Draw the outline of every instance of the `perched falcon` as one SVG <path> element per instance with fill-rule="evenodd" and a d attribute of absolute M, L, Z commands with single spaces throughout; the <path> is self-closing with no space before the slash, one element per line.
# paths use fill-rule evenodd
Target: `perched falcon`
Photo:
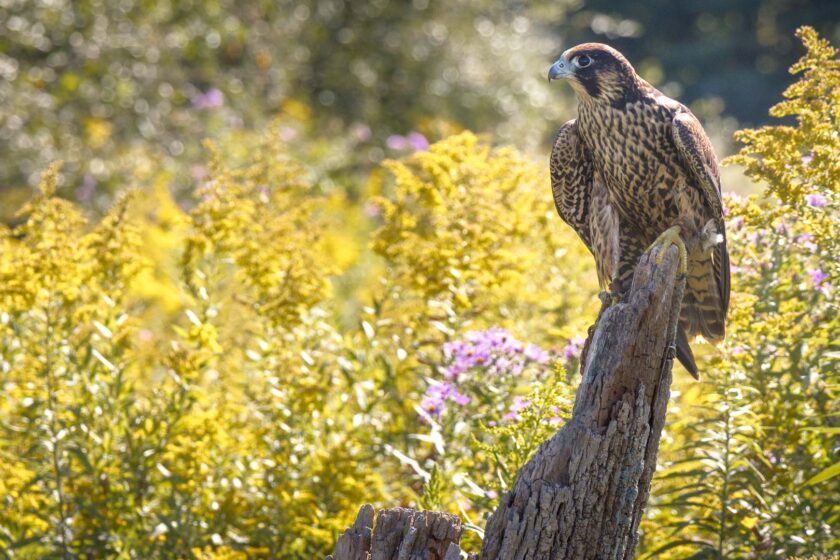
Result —
<path fill-rule="evenodd" d="M 723 219 L 718 163 L 709 140 L 698 120 L 685 106 L 664 95 L 640 77 L 621 53 L 606 45 L 588 42 L 565 51 L 549 70 L 548 79 L 568 79 L 578 98 L 578 118 L 563 125 L 555 138 L 551 158 L 552 190 L 559 215 L 576 231 L 595 257 L 600 284 L 619 297 L 627 290 L 640 255 L 653 243 L 678 244 L 687 281 L 677 338 L 677 357 L 694 377 L 699 376 L 687 339 L 699 334 L 711 342 L 723 339 L 730 291 L 729 263 Z"/>

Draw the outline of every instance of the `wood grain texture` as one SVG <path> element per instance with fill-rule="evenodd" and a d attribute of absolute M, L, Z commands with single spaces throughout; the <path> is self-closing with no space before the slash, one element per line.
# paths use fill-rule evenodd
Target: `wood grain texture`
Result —
<path fill-rule="evenodd" d="M 669 397 L 674 346 L 686 277 L 678 277 L 678 250 L 671 246 L 660 265 L 656 264 L 657 247 L 642 256 L 627 299 L 604 310 L 590 339 L 571 420 L 538 450 L 535 456 L 522 468 L 511 491 L 505 494 L 486 526 L 481 560 L 633 559 L 639 524 L 648 498 Z M 335 554 L 327 560 L 457 560 L 460 556 L 461 520 L 453 515 L 400 508 L 380 510 L 374 525 L 374 509 L 369 505 L 362 508 L 354 525 L 339 538 Z M 471 554 L 467 558 L 477 560 L 478 556 Z"/>
<path fill-rule="evenodd" d="M 672 247 L 659 267 L 655 261 L 655 251 L 644 255 L 638 267 L 627 300 L 604 311 L 593 334 L 571 420 L 543 446 L 521 471 L 512 490 L 506 494 L 486 525 L 482 560 L 632 558 L 637 541 L 637 530 L 648 496 L 670 391 L 673 345 L 685 278 L 677 279 L 677 252 Z"/>
<path fill-rule="evenodd" d="M 339 537 L 334 555 L 328 556 L 326 560 L 457 560 L 462 556 L 459 544 L 463 530 L 460 518 L 450 514 L 427 511 L 417 511 L 406 508 L 380 509 L 374 525 L 374 507 L 365 504 L 361 509 L 353 526 L 347 530 Z"/>

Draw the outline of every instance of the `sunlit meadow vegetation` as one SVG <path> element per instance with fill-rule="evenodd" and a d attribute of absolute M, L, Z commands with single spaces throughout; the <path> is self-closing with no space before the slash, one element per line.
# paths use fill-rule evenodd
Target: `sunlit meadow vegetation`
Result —
<path fill-rule="evenodd" d="M 314 558 L 327 553 L 363 502 L 433 508 L 459 514 L 468 524 L 467 547 L 478 550 L 484 521 L 528 457 L 567 419 L 576 385 L 582 339 L 599 306 L 591 257 L 554 214 L 545 165 L 465 131 L 427 147 L 415 138 L 415 154 L 383 165 L 353 189 L 364 196 L 354 200 L 324 172 L 345 149 L 313 145 L 305 161 L 289 132 L 306 108 L 294 107 L 263 134 L 240 133 L 207 145 L 194 200 L 186 211 L 168 194 L 168 174 L 150 162 L 124 181 L 144 188 L 126 193 L 99 221 L 55 194 L 59 165 L 44 172 L 38 194 L 18 211 L 18 225 L 0 229 L 0 556 L 8 558 Z M 726 199 L 734 292 L 726 343 L 699 350 L 704 381 L 697 384 L 679 368 L 648 514 L 642 526 L 641 558 L 783 558 L 836 552 L 840 547 L 838 407 L 838 237 L 840 233 L 840 64 L 835 50 L 808 28 L 801 30 L 807 53 L 793 69 L 800 78 L 771 113 L 792 123 L 738 133 L 745 149 L 733 160 L 766 189 L 766 196 Z"/>
<path fill-rule="evenodd" d="M 308 0 L 0 0 L 0 193 L 0 220 L 7 221 L 28 197 L 44 169 L 54 160 L 65 160 L 57 192 L 101 213 L 110 206 L 138 164 L 169 172 L 168 188 L 181 199 L 193 189 L 193 168 L 202 162 L 201 138 L 221 139 L 231 130 L 262 129 L 275 115 L 306 112 L 309 127 L 288 146 L 293 151 L 313 143 L 354 144 L 349 156 L 307 160 L 334 178 L 354 177 L 343 186 L 354 193 L 360 176 L 397 151 L 387 138 L 421 134 L 434 141 L 446 137 L 450 124 L 491 133 L 497 143 L 512 143 L 529 156 L 543 150 L 560 120 L 571 112 L 571 92 L 550 87 L 544 78 L 547 65 L 566 47 L 596 38 L 614 45 L 635 62 L 641 75 L 669 94 L 691 104 L 720 149 L 727 151 L 738 122 L 765 122 L 766 111 L 789 80 L 785 70 L 799 55 L 791 34 L 798 25 L 811 24 L 832 40 L 840 39 L 840 12 L 835 1 L 731 0 L 710 3 L 604 0 Z"/>

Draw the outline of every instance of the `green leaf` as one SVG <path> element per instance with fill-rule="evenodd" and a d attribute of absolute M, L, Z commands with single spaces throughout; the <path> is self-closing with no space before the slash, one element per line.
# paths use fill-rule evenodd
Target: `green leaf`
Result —
<path fill-rule="evenodd" d="M 803 486 L 808 486 L 812 485 L 817 484 L 824 481 L 836 476 L 840 476 L 840 462 L 835 464 L 822 471 L 805 482 Z"/>
<path fill-rule="evenodd" d="M 651 552 L 647 557 L 652 558 L 656 558 L 661 553 L 680 546 L 686 546 L 708 548 L 713 546 L 709 543 L 697 540 L 685 539 L 680 539 L 678 540 L 672 541 Z"/>
<path fill-rule="evenodd" d="M 810 427 L 808 428 L 804 428 L 803 431 L 812 431 L 825 434 L 831 434 L 836 435 L 840 434 L 840 427 Z"/>

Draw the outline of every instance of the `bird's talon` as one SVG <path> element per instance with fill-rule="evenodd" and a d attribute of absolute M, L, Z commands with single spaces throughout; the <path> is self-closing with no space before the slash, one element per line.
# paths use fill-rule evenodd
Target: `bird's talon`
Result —
<path fill-rule="evenodd" d="M 684 275 L 687 271 L 687 252 L 683 241 L 680 234 L 682 229 L 678 225 L 671 227 L 661 234 L 648 249 L 649 250 L 659 245 L 660 250 L 656 257 L 656 264 L 660 266 L 667 251 L 672 245 L 677 247 L 679 251 L 679 257 L 680 261 L 679 268 L 679 274 Z"/>

